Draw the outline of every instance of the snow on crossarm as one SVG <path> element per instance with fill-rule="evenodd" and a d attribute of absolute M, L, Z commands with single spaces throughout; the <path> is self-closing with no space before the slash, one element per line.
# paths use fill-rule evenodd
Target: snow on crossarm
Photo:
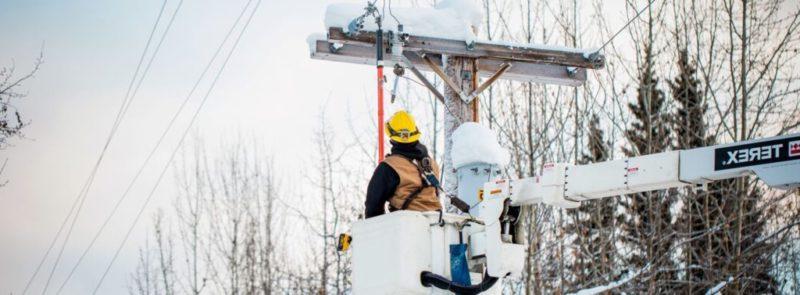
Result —
<path fill-rule="evenodd" d="M 462 40 L 470 42 L 475 40 L 483 19 L 483 13 L 479 6 L 471 0 L 446 0 L 441 2 L 433 8 L 427 7 L 398 7 L 386 8 L 386 14 L 382 20 L 384 29 L 396 29 L 399 21 L 404 27 L 404 32 L 419 36 L 434 37 L 447 39 Z M 338 3 L 327 6 L 325 17 L 325 24 L 327 28 L 339 27 L 347 31 L 349 23 L 364 13 L 364 3 Z M 363 31 L 376 31 L 377 27 L 374 18 L 365 18 L 363 25 Z"/>

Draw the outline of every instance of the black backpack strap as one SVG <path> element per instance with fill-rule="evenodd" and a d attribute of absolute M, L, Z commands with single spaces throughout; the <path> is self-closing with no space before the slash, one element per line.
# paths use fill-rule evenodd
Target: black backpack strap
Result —
<path fill-rule="evenodd" d="M 405 198 L 403 203 L 401 207 L 402 210 L 406 210 L 409 206 L 412 201 L 419 195 L 424 188 L 424 186 L 421 186 L 418 188 L 410 194 Z"/>
<path fill-rule="evenodd" d="M 398 210 L 406 210 L 410 204 L 421 192 L 425 187 L 434 187 L 436 196 L 439 197 L 440 190 L 442 190 L 439 181 L 433 173 L 431 165 L 430 158 L 426 157 L 417 162 L 403 155 L 397 155 L 412 163 L 417 169 L 422 185 L 406 197 L 400 209 L 389 206 L 390 212 Z M 468 213 L 471 206 L 456 196 L 445 195 L 450 199 L 450 203 L 463 212 Z"/>
<path fill-rule="evenodd" d="M 422 190 L 430 186 L 426 180 L 424 172 L 422 167 L 412 159 L 401 155 L 397 155 L 410 162 L 416 167 L 421 182 L 421 186 L 416 189 L 405 198 L 401 207 L 400 210 L 406 210 L 409 206 L 412 201 L 422 192 Z M 438 198 L 438 188 L 436 188 L 436 194 Z"/>

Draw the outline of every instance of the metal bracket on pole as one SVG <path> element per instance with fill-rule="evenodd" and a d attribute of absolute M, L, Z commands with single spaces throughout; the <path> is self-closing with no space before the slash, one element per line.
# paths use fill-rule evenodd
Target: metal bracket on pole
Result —
<path fill-rule="evenodd" d="M 467 95 L 461 91 L 459 86 L 457 85 L 451 80 L 448 77 L 442 69 L 432 61 L 430 59 L 427 55 L 423 54 L 422 53 L 421 57 L 424 62 L 450 87 L 453 92 L 457 93 L 462 100 L 466 102 Z"/>
<path fill-rule="evenodd" d="M 404 63 L 407 68 L 411 70 L 411 71 L 430 91 L 438 98 L 440 102 L 444 103 L 444 95 L 438 91 L 438 89 L 430 82 L 426 78 L 413 64 L 405 55 L 406 53 L 404 52 L 401 58 L 402 63 Z"/>
<path fill-rule="evenodd" d="M 510 63 L 504 63 L 498 71 L 497 71 L 485 81 L 473 92 L 465 99 L 465 102 L 469 103 L 495 82 L 501 76 L 512 66 Z"/>
<path fill-rule="evenodd" d="M 490 86 L 511 67 L 511 63 L 505 63 L 487 80 L 474 91 L 469 94 L 462 92 L 456 84 L 448 78 L 444 71 L 427 56 L 423 53 L 422 59 L 454 92 L 458 94 L 462 101 L 469 103 L 473 100 Z"/>

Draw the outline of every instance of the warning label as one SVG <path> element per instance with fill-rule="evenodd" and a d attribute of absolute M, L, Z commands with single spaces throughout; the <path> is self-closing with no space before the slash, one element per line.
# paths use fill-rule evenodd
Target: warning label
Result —
<path fill-rule="evenodd" d="M 800 136 L 783 139 L 736 145 L 715 149 L 715 170 L 721 170 L 765 164 L 800 159 Z"/>

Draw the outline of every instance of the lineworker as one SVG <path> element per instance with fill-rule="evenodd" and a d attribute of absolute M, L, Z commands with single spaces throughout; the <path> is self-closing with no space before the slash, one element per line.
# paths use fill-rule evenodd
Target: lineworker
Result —
<path fill-rule="evenodd" d="M 368 218 L 385 214 L 385 204 L 389 202 L 389 211 L 403 210 L 424 211 L 435 211 L 443 209 L 438 198 L 439 177 L 440 173 L 438 165 L 428 154 L 427 148 L 419 142 L 420 133 L 411 115 L 404 111 L 398 111 L 384 124 L 392 146 L 391 152 L 376 168 L 368 186 L 365 204 L 365 216 Z"/>

